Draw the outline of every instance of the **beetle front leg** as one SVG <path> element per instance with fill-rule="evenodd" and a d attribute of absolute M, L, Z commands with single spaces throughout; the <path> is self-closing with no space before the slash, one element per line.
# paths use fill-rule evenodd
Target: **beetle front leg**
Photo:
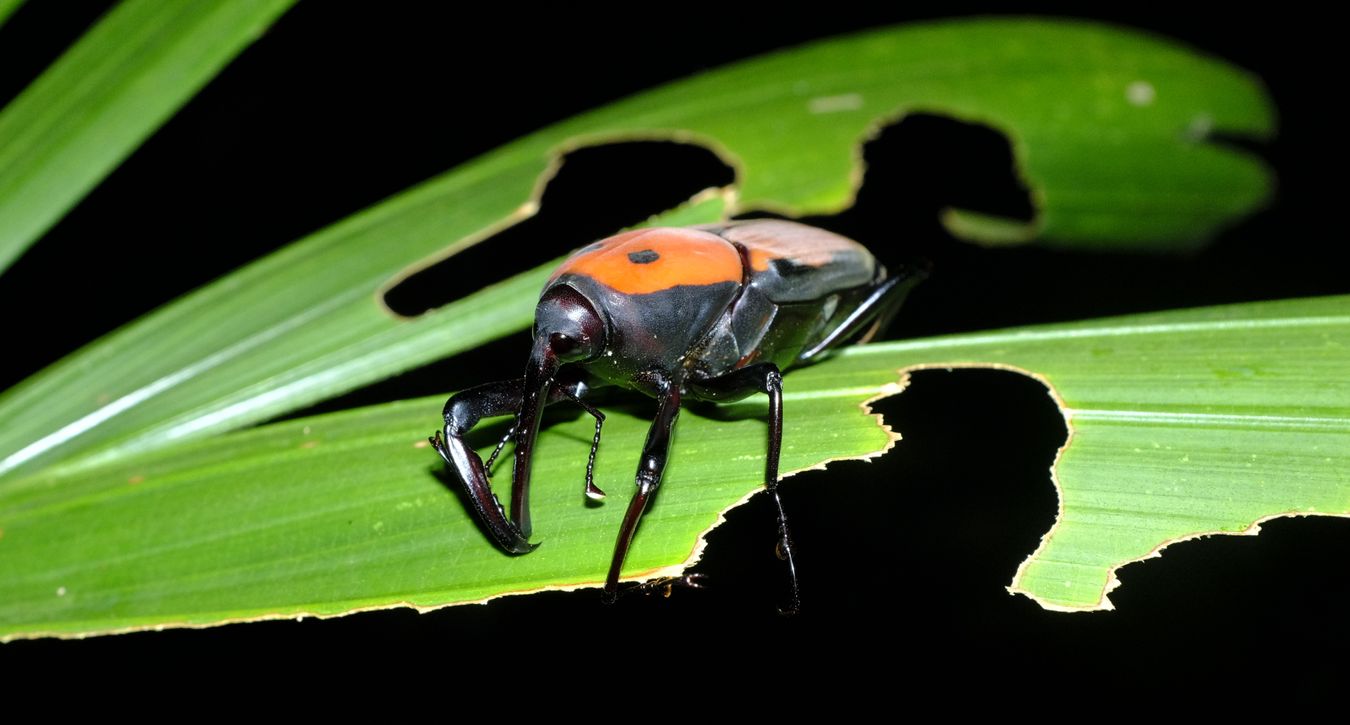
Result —
<path fill-rule="evenodd" d="M 702 397 L 711 399 L 739 397 L 749 392 L 763 392 L 769 397 L 769 444 L 765 472 L 765 486 L 772 496 L 778 512 L 778 540 L 776 554 L 787 563 L 791 584 L 791 599 L 788 607 L 779 611 L 786 615 L 796 614 L 800 607 L 800 592 L 793 554 L 793 546 L 784 507 L 777 491 L 782 434 L 782 375 L 778 367 L 772 363 L 760 363 L 737 370 L 719 377 L 691 382 L 690 387 Z"/>
<path fill-rule="evenodd" d="M 492 490 L 486 469 L 480 457 L 467 443 L 465 436 L 483 418 L 513 413 L 519 408 L 524 388 L 524 379 L 516 379 L 484 384 L 456 394 L 447 401 L 444 411 L 444 441 L 439 431 L 429 439 L 433 447 L 458 475 L 477 518 L 486 528 L 498 545 L 508 552 L 519 554 L 530 552 L 534 547 L 528 540 L 529 532 L 523 530 L 508 518 L 498 498 Z"/>
<path fill-rule="evenodd" d="M 633 537 L 650 499 L 659 486 L 667 460 L 675 424 L 678 418 L 680 407 L 680 386 L 664 376 L 658 379 L 658 393 L 660 402 L 656 416 L 649 430 L 636 476 L 636 492 L 627 509 L 617 540 L 604 591 L 606 601 L 612 602 L 617 594 L 620 571 Z"/>
<path fill-rule="evenodd" d="M 504 508 L 491 488 L 488 470 L 506 441 L 500 442 L 486 466 L 472 448 L 468 446 L 465 436 L 483 418 L 513 413 L 519 409 L 524 394 L 525 384 L 524 378 L 485 384 L 456 394 L 448 400 L 444 410 L 444 440 L 439 431 L 429 439 L 433 447 L 456 472 L 468 496 L 475 514 L 497 543 L 506 551 L 518 554 L 527 553 L 536 547 L 527 540 L 530 534 L 527 517 L 522 521 L 507 517 Z M 592 452 L 592 464 L 587 473 L 588 490 L 600 491 L 589 482 L 603 415 L 581 399 L 589 388 L 583 381 L 564 381 L 552 388 L 545 399 L 545 405 L 565 399 L 572 400 L 597 417 L 597 429 Z M 518 427 L 513 425 L 506 437 L 513 437 Z"/>

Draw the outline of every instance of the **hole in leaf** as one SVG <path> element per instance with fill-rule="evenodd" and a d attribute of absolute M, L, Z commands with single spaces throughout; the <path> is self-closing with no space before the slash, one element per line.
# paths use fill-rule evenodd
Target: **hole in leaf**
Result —
<path fill-rule="evenodd" d="M 1036 212 L 1029 193 L 1018 177 L 1008 138 L 992 128 L 929 114 L 914 114 L 886 128 L 863 148 L 865 175 L 855 204 L 837 215 L 805 218 L 804 222 L 831 229 L 863 243 L 890 269 L 919 262 L 931 264 L 931 276 L 917 287 L 881 339 L 902 339 L 1038 321 L 1026 309 L 1006 303 L 1009 299 L 1032 300 L 1030 312 L 1040 311 L 1035 303 L 1043 299 L 1050 310 L 1041 319 L 1076 316 L 1055 294 L 1056 275 L 1049 272 L 1048 260 L 1059 258 L 1041 248 L 1021 246 L 987 248 L 956 239 L 942 221 L 943 210 L 958 208 L 1026 224 L 1034 223 Z"/>
<path fill-rule="evenodd" d="M 884 129 L 879 136 L 864 146 L 865 176 L 855 205 L 836 216 L 808 218 L 805 222 L 831 228 L 872 246 L 874 241 L 904 239 L 904 245 L 873 246 L 883 262 L 891 265 L 911 261 L 918 255 L 933 258 L 940 246 L 953 238 L 941 222 L 943 211 L 955 208 L 1029 224 L 1037 215 L 1028 191 L 1017 176 L 1013 153 L 1005 135 L 991 128 L 930 114 L 913 114 Z"/>
<path fill-rule="evenodd" d="M 892 451 L 869 462 L 842 461 L 785 479 L 780 489 L 798 551 L 798 568 L 803 584 L 803 611 L 820 622 L 860 619 L 922 621 L 937 629 L 968 627 L 971 621 L 984 622 L 988 632 L 1017 627 L 1030 607 L 1010 606 L 1006 587 L 1023 558 L 1033 551 L 1056 517 L 1057 499 L 1048 471 L 1067 435 L 1062 417 L 1040 382 L 1005 370 L 917 371 L 905 392 L 872 405 L 903 438 Z M 787 576 L 773 554 L 775 512 L 771 498 L 759 496 L 727 514 L 727 523 L 709 534 L 707 555 L 696 569 L 718 585 L 707 597 L 729 597 L 749 609 L 772 607 L 787 595 Z M 763 440 L 745 440 L 747 452 L 764 445 Z M 786 408 L 784 426 L 801 425 Z M 671 485 L 664 494 L 675 498 L 682 493 Z M 956 635 L 978 641 L 979 632 Z"/>
<path fill-rule="evenodd" d="M 1126 625 L 1153 629 L 1161 640 L 1221 641 L 1236 631 L 1268 632 L 1266 646 L 1291 646 L 1308 634 L 1308 622 L 1319 622 L 1318 636 L 1344 641 L 1350 634 L 1350 625 L 1341 614 L 1346 595 L 1350 593 L 1350 580 L 1339 563 L 1350 559 L 1350 522 L 1340 517 L 1277 518 L 1262 523 L 1259 536 L 1215 536 L 1172 544 L 1157 558 L 1130 564 L 1116 571 L 1122 585 L 1109 595 Z"/>
<path fill-rule="evenodd" d="M 732 184 L 735 172 L 712 152 L 703 147 L 667 142 L 632 142 L 583 148 L 568 154 L 558 173 L 546 186 L 537 215 L 459 253 L 409 275 L 385 292 L 385 303 L 394 313 L 407 317 L 420 315 L 567 253 L 583 245 L 682 204 L 701 190 Z"/>

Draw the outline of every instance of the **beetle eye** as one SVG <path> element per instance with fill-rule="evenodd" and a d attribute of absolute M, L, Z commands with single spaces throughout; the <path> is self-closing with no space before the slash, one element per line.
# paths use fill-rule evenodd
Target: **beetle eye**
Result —
<path fill-rule="evenodd" d="M 555 355 L 561 360 L 569 360 L 572 354 L 576 352 L 582 342 L 562 333 L 555 332 L 550 335 L 549 339 L 549 343 Z"/>

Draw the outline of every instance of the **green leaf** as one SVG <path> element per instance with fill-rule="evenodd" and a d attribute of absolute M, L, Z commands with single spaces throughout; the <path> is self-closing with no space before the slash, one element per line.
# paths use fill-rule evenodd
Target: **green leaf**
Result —
<path fill-rule="evenodd" d="M 160 0 L 127 0 L 116 7 L 0 113 L 0 271 L 4 270 L 230 61 L 264 31 L 294 0 L 214 0 L 206 2 L 176 2 Z M 17 4 L 0 2 L 0 24 Z"/>
<path fill-rule="evenodd" d="M 1271 180 L 1260 162 L 1243 152 L 1205 142 L 1212 132 L 1268 138 L 1274 115 L 1258 82 L 1245 73 L 1153 37 L 1085 23 L 1004 19 L 936 23 L 867 33 L 782 52 L 678 82 L 551 127 L 492 152 L 265 258 L 95 343 L 0 396 L 0 475 L 18 475 L 57 462 L 84 467 L 255 423 L 432 361 L 527 326 L 541 269 L 416 319 L 398 319 L 380 305 L 379 294 L 417 265 L 440 259 L 535 213 L 540 183 L 569 149 L 621 139 L 668 139 L 706 145 L 735 167 L 739 178 L 722 215 L 764 208 L 794 214 L 825 214 L 848 206 L 861 179 L 858 146 L 882 124 L 912 112 L 938 113 L 993 126 L 1007 134 L 1039 214 L 1014 235 L 1071 247 L 1157 250 L 1162 239 L 1188 248 L 1267 199 Z M 1018 224 L 985 217 L 964 227 L 1006 241 Z"/>
<path fill-rule="evenodd" d="M 424 443 L 443 402 L 437 397 L 282 423 L 72 474 L 45 474 L 14 481 L 0 493 L 0 636 L 68 635 L 302 615 L 326 615 L 389 606 L 433 607 L 523 591 L 597 585 L 603 580 L 650 411 L 609 408 L 596 479 L 611 495 L 599 508 L 586 505 L 581 487 L 593 423 L 585 415 L 547 426 L 536 454 L 532 504 L 540 548 L 527 556 L 507 557 L 488 541 L 438 474 L 443 465 Z M 1350 515 L 1350 379 L 1350 301 L 1350 296 L 1222 307 L 857 347 L 786 377 L 783 470 L 797 471 L 842 458 L 869 457 L 892 446 L 892 435 L 862 410 L 864 402 L 899 391 L 903 372 L 924 367 L 992 366 L 1030 371 L 1049 385 L 1066 411 L 1072 440 L 1056 467 L 1062 505 L 1056 527 L 1018 573 L 1013 588 L 1057 609 L 1104 607 L 1113 570 L 1175 541 L 1212 533 L 1242 533 L 1271 516 L 1316 513 Z M 625 568 L 628 577 L 672 573 L 699 556 L 702 536 L 728 509 L 763 487 L 765 401 L 755 398 L 721 408 L 714 419 L 684 412 L 661 495 L 648 513 Z M 505 420 L 480 432 L 486 450 L 501 433 Z"/>
<path fill-rule="evenodd" d="M 541 547 L 524 558 L 504 555 L 485 537 L 439 474 L 444 465 L 426 444 L 445 399 L 437 397 L 281 423 L 66 476 L 41 475 L 13 482 L 0 495 L 0 636 L 91 633 L 167 625 L 199 625 L 254 618 L 329 614 L 402 604 L 429 607 L 539 589 L 596 585 L 603 580 L 649 421 L 649 410 L 608 409 L 595 480 L 612 495 L 604 506 L 587 506 L 582 485 L 593 425 L 589 416 L 549 427 L 538 443 L 532 503 Z M 662 496 L 653 504 L 628 559 L 627 572 L 651 575 L 697 556 L 700 534 L 716 524 L 721 512 L 747 497 L 764 475 L 764 450 L 746 442 L 767 440 L 763 400 L 726 407 L 715 420 L 685 411 L 666 481 L 680 495 Z M 790 472 L 839 456 L 866 456 L 889 447 L 892 437 L 870 416 L 860 416 L 858 402 L 896 390 L 890 371 L 877 376 L 864 359 L 845 357 L 794 375 L 785 400 L 795 423 L 785 433 L 782 464 Z M 506 419 L 481 433 L 489 452 Z"/>

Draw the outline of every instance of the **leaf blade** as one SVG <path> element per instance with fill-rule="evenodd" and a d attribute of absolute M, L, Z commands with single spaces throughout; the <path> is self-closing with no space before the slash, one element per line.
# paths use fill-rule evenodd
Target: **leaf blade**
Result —
<path fill-rule="evenodd" d="M 648 421 L 626 409 L 610 409 L 596 474 L 612 498 L 595 511 L 582 504 L 581 484 L 592 427 L 585 416 L 550 425 L 541 437 L 532 502 L 540 549 L 524 558 L 501 555 L 478 529 L 458 499 L 433 475 L 441 466 L 421 439 L 438 418 L 440 399 L 424 399 L 277 424 L 68 474 L 42 474 L 17 481 L 0 492 L 0 637 L 63 635 L 306 614 L 327 615 L 383 606 L 433 607 L 542 588 L 593 586 L 601 583 Z M 1064 512 L 1047 541 L 1019 572 L 1014 588 L 1056 609 L 1103 607 L 1112 571 L 1170 541 L 1215 532 L 1243 530 L 1256 520 L 1290 512 L 1350 515 L 1350 380 L 1321 373 L 1350 368 L 1350 296 L 1239 305 L 865 346 L 786 376 L 784 470 L 802 470 L 826 460 L 872 455 L 890 446 L 893 437 L 858 408 L 862 401 L 898 391 L 902 372 L 926 367 L 993 366 L 1031 370 L 1048 382 L 1068 409 L 1073 441 L 1057 465 Z M 724 511 L 761 487 L 766 429 L 761 399 L 749 399 L 721 409 L 715 418 L 683 414 L 662 496 L 648 515 L 625 570 L 629 576 L 678 567 L 699 551 L 701 537 Z M 1154 389 L 1152 410 L 1192 416 L 1185 429 L 1170 428 L 1154 454 L 1133 451 L 1156 431 L 1128 417 L 1105 429 L 1085 411 L 1113 411 L 1118 390 Z M 1144 358 L 1160 350 L 1186 362 L 1162 381 Z M 1233 444 L 1234 419 L 1246 422 L 1252 434 Z M 482 431 L 482 446 L 491 447 L 505 422 Z M 1168 340 L 1199 335 L 1204 345 L 1176 346 Z M 1228 497 L 1238 506 L 1215 506 Z M 1264 459 L 1248 467 L 1253 452 Z"/>
<path fill-rule="evenodd" d="M 243 49 L 255 39 L 295 0 L 242 0 L 238 2 L 166 3 L 155 0 L 126 0 L 111 11 L 31 85 L 0 112 L 0 273 L 5 269 Z"/>

